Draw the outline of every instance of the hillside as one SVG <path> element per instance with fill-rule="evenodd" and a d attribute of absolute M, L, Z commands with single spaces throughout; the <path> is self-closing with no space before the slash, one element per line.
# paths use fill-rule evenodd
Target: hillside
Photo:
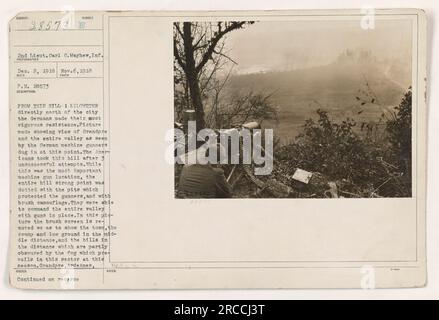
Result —
<path fill-rule="evenodd" d="M 266 123 L 266 127 L 273 126 L 281 138 L 285 142 L 294 137 L 298 132 L 306 119 L 315 115 L 315 111 L 319 108 L 329 111 L 331 117 L 338 119 L 351 117 L 360 122 L 365 122 L 377 120 L 385 108 L 389 108 L 398 105 L 404 93 L 407 89 L 403 83 L 407 83 L 407 72 L 395 63 L 391 64 L 380 63 L 370 56 L 351 57 L 349 51 L 333 63 L 328 65 L 299 70 L 272 72 L 264 72 L 233 76 L 230 80 L 227 92 L 229 94 L 249 91 L 269 93 L 273 92 L 272 102 L 279 110 L 279 123 Z M 367 98 L 367 93 L 377 96 L 378 104 L 367 103 L 362 105 L 356 97 Z M 401 76 L 396 79 L 392 79 L 396 74 Z"/>

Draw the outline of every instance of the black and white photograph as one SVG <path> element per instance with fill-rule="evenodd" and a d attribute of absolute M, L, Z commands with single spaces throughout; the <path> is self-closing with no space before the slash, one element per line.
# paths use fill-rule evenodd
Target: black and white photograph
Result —
<path fill-rule="evenodd" d="M 300 21 L 207 21 L 175 22 L 173 26 L 174 61 L 174 126 L 179 133 L 176 143 L 175 186 L 176 198 L 393 198 L 412 197 L 412 20 L 358 20 Z M 209 157 L 210 161 L 184 161 L 190 153 Z M 207 129 L 210 133 L 201 137 L 196 133 Z M 194 148 L 190 150 L 188 141 L 192 135 Z M 263 166 L 266 170 L 258 174 L 254 169 Z M 249 139 L 243 138 L 242 131 L 248 131 Z M 190 121 L 194 132 L 188 132 Z M 230 133 L 235 133 L 237 138 L 232 140 Z M 230 146 L 234 141 L 237 145 L 235 149 Z"/>

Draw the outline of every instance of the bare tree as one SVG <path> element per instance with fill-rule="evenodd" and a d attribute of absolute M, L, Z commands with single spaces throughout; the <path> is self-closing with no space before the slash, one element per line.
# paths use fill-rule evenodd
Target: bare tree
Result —
<path fill-rule="evenodd" d="M 261 125 L 264 120 L 278 120 L 278 112 L 276 107 L 271 104 L 270 100 L 274 92 L 268 94 L 260 93 L 254 93 L 251 89 L 248 93 L 233 95 L 223 104 L 218 106 L 216 112 L 216 122 L 218 127 L 230 127 L 239 126 L 249 121 L 258 121 Z"/>
<path fill-rule="evenodd" d="M 176 64 L 181 68 L 184 79 L 183 87 L 186 88 L 190 105 L 196 112 L 197 127 L 201 128 L 205 127 L 204 108 L 202 95 L 203 87 L 207 86 L 214 73 L 219 66 L 218 62 L 220 58 L 225 58 L 234 61 L 224 53 L 224 36 L 234 30 L 241 29 L 247 24 L 250 24 L 254 22 L 176 22 L 174 25 L 174 56 Z M 209 61 L 213 61 L 215 67 L 210 71 L 208 67 Z M 201 78 L 205 78 L 207 82 L 201 85 Z"/>

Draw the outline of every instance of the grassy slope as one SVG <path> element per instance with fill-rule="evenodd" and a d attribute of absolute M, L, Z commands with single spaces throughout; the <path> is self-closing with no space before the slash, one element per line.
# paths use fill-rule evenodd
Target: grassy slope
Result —
<path fill-rule="evenodd" d="M 359 94 L 358 89 L 367 90 L 366 81 L 378 99 L 380 104 L 385 107 L 393 107 L 399 103 L 406 88 L 402 88 L 399 84 L 385 76 L 383 72 L 367 64 L 339 63 L 334 63 L 329 65 L 300 70 L 281 72 L 260 73 L 236 76 L 231 79 L 228 93 L 239 91 L 245 92 L 249 90 L 266 93 L 275 92 L 271 100 L 276 105 L 279 111 L 279 123 L 266 122 L 264 127 L 274 127 L 276 133 L 281 139 L 285 143 L 294 138 L 299 132 L 306 119 L 315 116 L 315 111 L 319 108 L 329 111 L 331 116 L 337 120 L 349 117 L 354 118 L 358 123 L 378 120 L 384 108 L 375 104 L 367 103 L 363 105 L 354 97 L 358 96 L 366 98 L 365 94 Z"/>

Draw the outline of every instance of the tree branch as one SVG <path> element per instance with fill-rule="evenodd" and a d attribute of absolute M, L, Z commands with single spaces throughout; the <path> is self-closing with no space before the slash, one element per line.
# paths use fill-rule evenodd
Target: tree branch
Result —
<path fill-rule="evenodd" d="M 177 45 L 177 40 L 174 39 L 174 55 L 178 63 L 184 71 L 186 70 L 186 66 L 181 57 L 180 56 Z"/>
<path fill-rule="evenodd" d="M 216 35 L 211 39 L 211 42 L 208 48 L 204 54 L 201 61 L 200 62 L 196 67 L 196 71 L 199 72 L 205 65 L 212 56 L 214 52 L 216 46 L 222 37 L 226 34 L 236 29 L 238 29 L 242 27 L 246 22 L 233 22 L 224 29 L 222 29 L 222 25 L 218 22 L 218 31 Z"/>
<path fill-rule="evenodd" d="M 174 23 L 174 25 L 177 31 L 180 35 L 182 38 L 183 36 L 183 34 L 180 28 L 179 23 Z"/>
<path fill-rule="evenodd" d="M 214 50 L 213 52 L 216 54 L 221 56 L 227 59 L 233 63 L 234 64 L 236 65 L 239 64 L 230 57 L 223 53 L 219 51 Z"/>

